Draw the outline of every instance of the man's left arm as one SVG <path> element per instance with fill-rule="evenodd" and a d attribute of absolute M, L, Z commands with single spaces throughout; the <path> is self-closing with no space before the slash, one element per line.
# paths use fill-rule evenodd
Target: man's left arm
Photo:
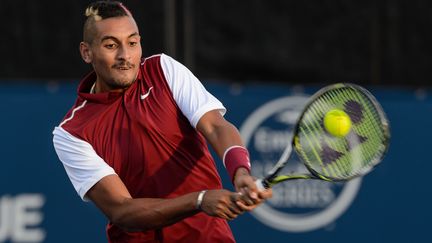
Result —
<path fill-rule="evenodd" d="M 256 207 L 265 200 L 272 196 L 272 190 L 259 191 L 256 186 L 254 179 L 250 174 L 250 169 L 249 156 L 247 151 L 243 144 L 240 134 L 237 128 L 229 122 L 225 120 L 218 110 L 213 110 L 204 114 L 200 119 L 196 127 L 198 131 L 202 133 L 218 155 L 224 162 L 236 190 L 244 195 L 243 197 L 243 202 L 237 202 L 244 210 L 249 211 Z"/>

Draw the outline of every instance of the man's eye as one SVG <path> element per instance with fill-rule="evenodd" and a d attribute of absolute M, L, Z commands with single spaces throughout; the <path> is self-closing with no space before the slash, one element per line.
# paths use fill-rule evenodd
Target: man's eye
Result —
<path fill-rule="evenodd" d="M 106 44 L 105 47 L 109 49 L 114 49 L 116 46 L 116 44 Z"/>
<path fill-rule="evenodd" d="M 129 42 L 130 46 L 135 46 L 139 43 L 137 42 L 130 42 L 130 44 Z"/>

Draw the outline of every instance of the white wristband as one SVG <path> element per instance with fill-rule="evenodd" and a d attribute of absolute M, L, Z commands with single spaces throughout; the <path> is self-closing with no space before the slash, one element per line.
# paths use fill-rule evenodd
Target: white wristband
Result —
<path fill-rule="evenodd" d="M 203 190 L 199 193 L 196 204 L 196 209 L 202 210 L 201 209 L 201 207 L 204 196 L 207 191 L 208 190 Z"/>

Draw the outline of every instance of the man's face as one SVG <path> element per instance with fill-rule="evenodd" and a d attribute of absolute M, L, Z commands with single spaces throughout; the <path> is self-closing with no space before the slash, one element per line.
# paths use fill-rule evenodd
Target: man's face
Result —
<path fill-rule="evenodd" d="M 129 87 L 136 79 L 141 60 L 142 52 L 138 28 L 133 18 L 128 16 L 109 18 L 94 22 L 95 34 L 93 41 L 88 45 L 90 58 L 86 62 L 92 63 L 94 69 L 101 87 L 105 91 L 109 91 L 121 89 Z"/>

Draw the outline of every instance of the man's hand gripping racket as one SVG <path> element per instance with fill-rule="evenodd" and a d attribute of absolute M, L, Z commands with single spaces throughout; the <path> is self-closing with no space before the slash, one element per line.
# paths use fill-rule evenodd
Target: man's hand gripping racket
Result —
<path fill-rule="evenodd" d="M 295 125 L 293 138 L 284 151 L 280 159 L 265 177 L 256 181 L 257 186 L 261 191 L 283 181 L 298 179 L 319 179 L 327 181 L 345 181 L 369 173 L 376 165 L 380 163 L 388 148 L 390 136 L 389 123 L 382 108 L 370 92 L 356 84 L 335 84 L 323 88 L 311 97 Z M 293 149 L 310 173 L 306 174 L 279 174 L 287 163 Z"/>

